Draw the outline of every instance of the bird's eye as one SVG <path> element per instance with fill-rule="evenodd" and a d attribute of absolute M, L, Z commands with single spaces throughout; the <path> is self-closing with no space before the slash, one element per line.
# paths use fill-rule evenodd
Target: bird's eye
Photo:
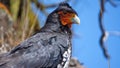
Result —
<path fill-rule="evenodd" d="M 64 14 L 67 14 L 66 10 L 65 12 L 64 10 Z"/>

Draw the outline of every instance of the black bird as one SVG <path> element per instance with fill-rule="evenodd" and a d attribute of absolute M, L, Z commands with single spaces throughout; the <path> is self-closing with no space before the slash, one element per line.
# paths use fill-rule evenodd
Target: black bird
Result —
<path fill-rule="evenodd" d="M 68 66 L 69 61 L 71 56 L 71 35 L 72 37 L 71 29 L 70 29 L 72 24 L 75 23 L 79 24 L 80 22 L 79 18 L 78 18 L 77 14 L 68 3 L 60 3 L 57 9 L 52 12 L 48 17 L 45 25 L 39 32 L 27 39 L 21 43 L 16 47 L 14 48 L 9 52 L 5 54 L 0 55 L 0 68 L 67 68 Z"/>

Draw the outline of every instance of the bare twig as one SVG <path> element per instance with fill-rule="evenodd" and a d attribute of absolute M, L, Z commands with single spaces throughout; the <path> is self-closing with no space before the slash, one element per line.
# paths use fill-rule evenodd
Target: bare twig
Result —
<path fill-rule="evenodd" d="M 100 45 L 103 51 L 105 58 L 109 59 L 110 58 L 107 52 L 107 50 L 104 44 L 105 41 L 103 40 L 105 39 L 107 35 L 106 36 L 106 32 L 104 28 L 102 20 L 105 9 L 104 10 L 104 5 L 105 1 L 103 0 L 101 0 L 100 5 L 101 6 L 99 16 L 99 21 L 100 29 L 102 33 L 100 40 Z"/>
<path fill-rule="evenodd" d="M 103 15 L 105 11 L 104 4 L 105 4 L 105 0 L 100 0 L 100 6 L 99 19 L 100 31 L 101 29 L 102 34 L 100 38 L 100 45 L 104 54 L 105 57 L 108 61 L 108 68 L 110 68 L 110 57 L 107 51 L 107 48 L 105 46 L 105 42 L 107 39 L 109 34 L 105 29 L 103 25 Z"/>
<path fill-rule="evenodd" d="M 107 39 L 109 34 L 115 34 L 119 35 L 119 33 L 117 32 L 109 32 L 104 29 L 103 22 L 103 15 L 105 11 L 104 5 L 106 1 L 107 0 L 100 0 L 100 8 L 99 17 L 99 21 L 100 29 L 102 33 L 100 40 L 100 44 L 104 54 L 105 58 L 109 59 L 110 57 L 105 46 L 105 44 L 104 44 Z M 114 7 L 118 6 L 114 4 L 112 0 L 108 0 Z"/>

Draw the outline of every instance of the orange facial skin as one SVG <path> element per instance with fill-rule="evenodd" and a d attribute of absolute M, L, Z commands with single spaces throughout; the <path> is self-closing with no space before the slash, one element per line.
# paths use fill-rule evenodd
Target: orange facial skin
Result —
<path fill-rule="evenodd" d="M 60 17 L 60 20 L 62 25 L 67 25 L 70 29 L 73 22 L 72 21 L 72 19 L 75 15 L 75 14 L 70 12 L 66 12 L 66 13 L 62 11 L 59 11 L 58 13 Z"/>

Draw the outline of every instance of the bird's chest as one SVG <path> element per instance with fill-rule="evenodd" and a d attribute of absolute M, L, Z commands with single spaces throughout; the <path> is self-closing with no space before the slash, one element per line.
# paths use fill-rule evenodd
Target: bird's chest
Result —
<path fill-rule="evenodd" d="M 70 60 L 71 56 L 71 52 L 72 48 L 71 47 L 71 43 L 69 43 L 69 45 L 68 49 L 64 52 L 62 56 L 63 56 L 62 63 L 58 65 L 58 67 L 56 68 L 68 68 L 68 67 Z"/>

